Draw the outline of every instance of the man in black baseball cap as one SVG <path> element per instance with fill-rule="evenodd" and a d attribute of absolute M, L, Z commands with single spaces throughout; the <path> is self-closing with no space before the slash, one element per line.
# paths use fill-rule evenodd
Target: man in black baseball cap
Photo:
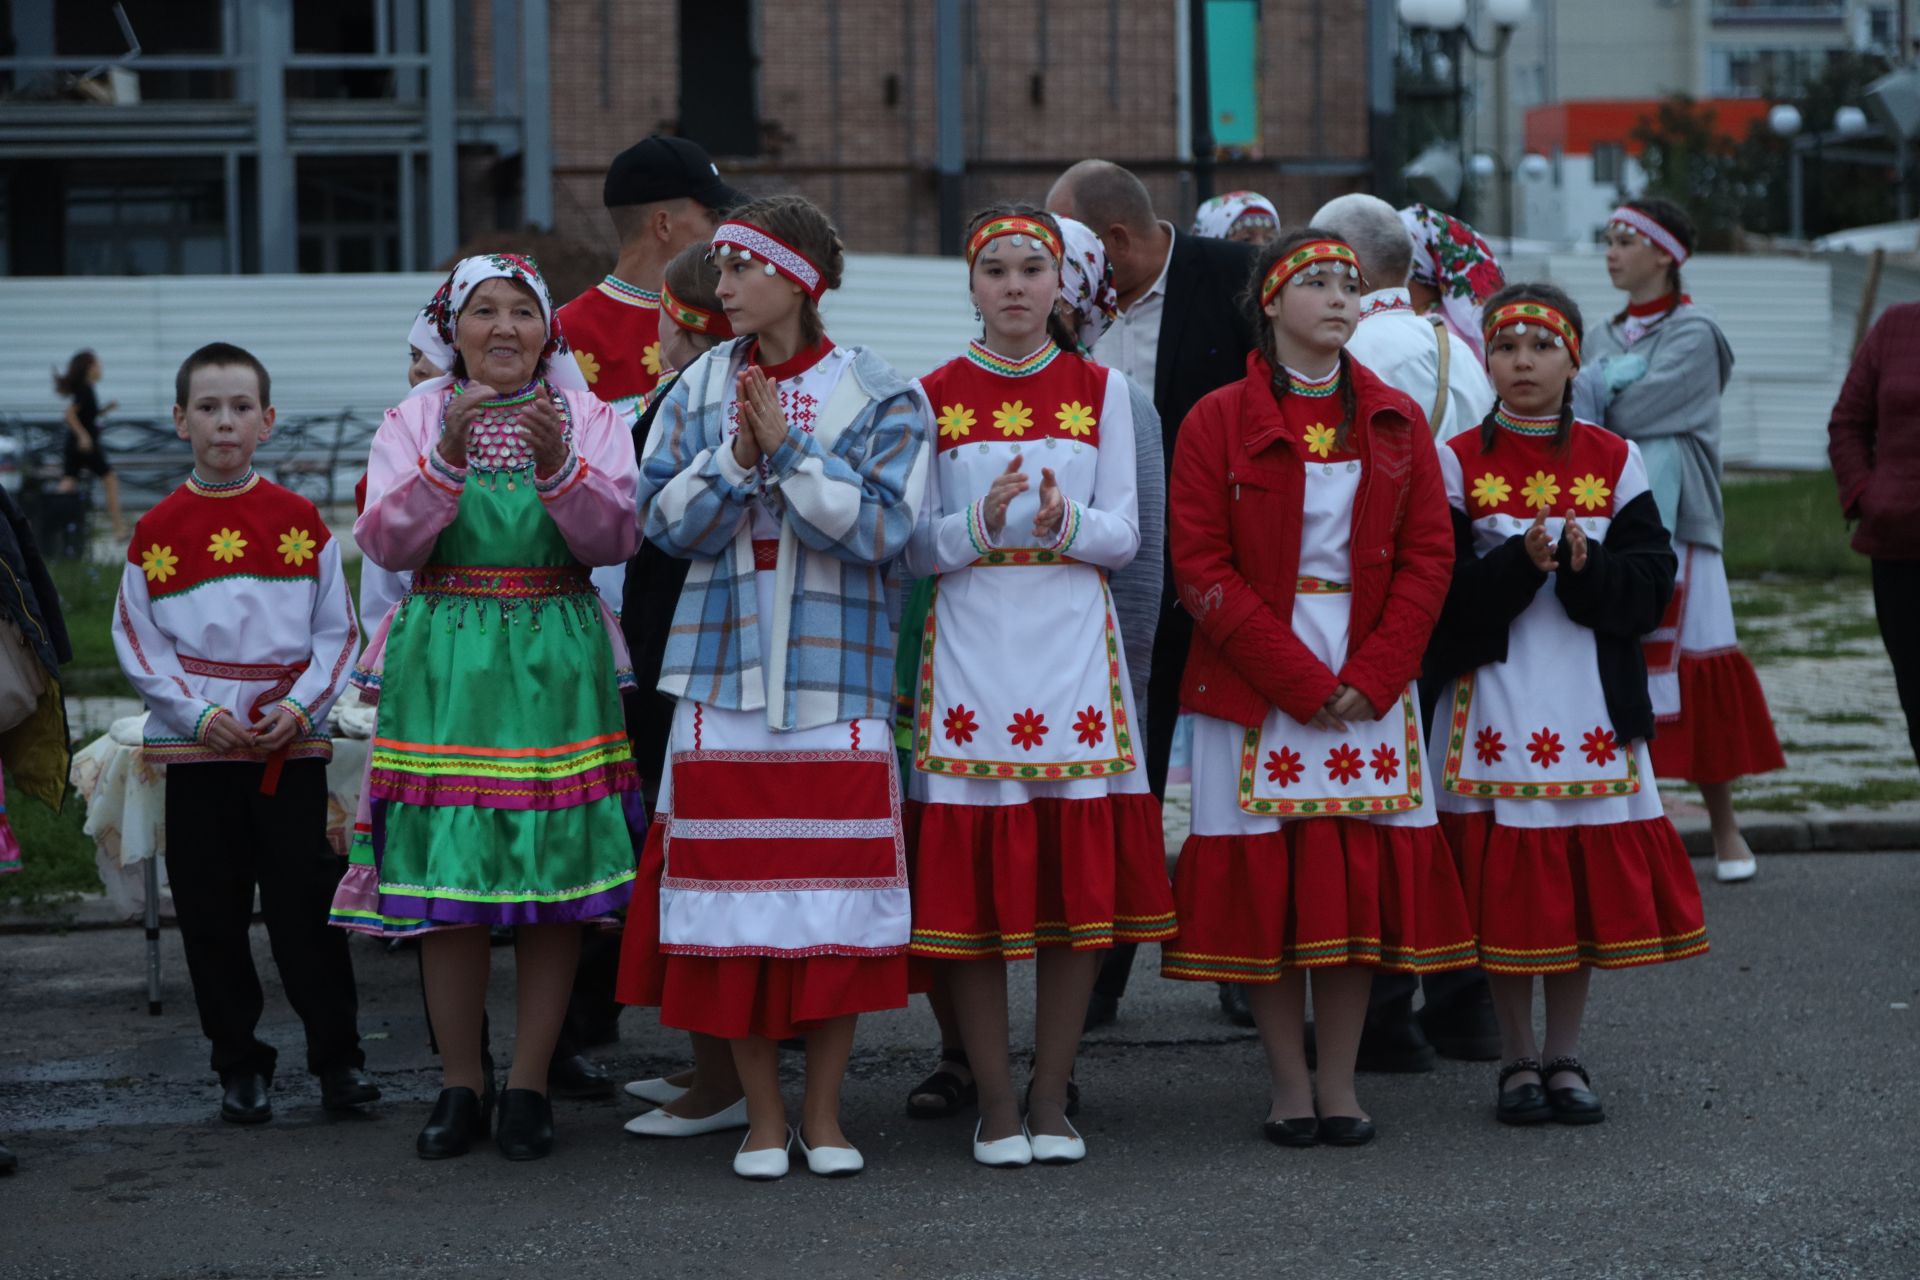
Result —
<path fill-rule="evenodd" d="M 686 246 L 709 239 L 725 211 L 746 199 L 726 184 L 705 149 L 687 139 L 653 134 L 618 154 L 608 166 L 602 194 L 622 247 L 612 274 L 561 308 L 555 317 L 592 391 L 615 408 L 632 427 L 664 371 L 658 338 L 660 288 L 666 265 Z M 620 939 L 618 934 L 588 927 L 560 1047 L 556 1049 L 550 1084 L 556 1094 L 585 1095 L 611 1092 L 612 1079 L 580 1051 L 583 1045 L 607 1039 L 621 1008 L 612 998 Z M 615 612 L 620 611 L 626 565 L 595 570 L 594 582 Z"/>

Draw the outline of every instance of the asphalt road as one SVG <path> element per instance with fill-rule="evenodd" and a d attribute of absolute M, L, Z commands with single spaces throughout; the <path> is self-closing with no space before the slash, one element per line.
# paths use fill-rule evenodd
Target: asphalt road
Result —
<path fill-rule="evenodd" d="M 1492 1066 L 1448 1063 L 1428 1076 L 1363 1077 L 1363 1095 L 1382 1131 L 1369 1149 L 1284 1151 L 1259 1139 L 1265 1081 L 1256 1043 L 1216 1015 L 1212 988 L 1159 980 L 1148 948 L 1120 1022 L 1089 1037 L 1080 1068 L 1091 1157 L 1079 1167 L 989 1172 L 968 1159 L 971 1120 L 907 1121 L 902 1094 L 931 1066 L 934 1025 L 923 1007 L 864 1020 L 847 1091 L 847 1128 L 870 1162 L 859 1179 L 743 1184 L 728 1171 L 736 1136 L 665 1142 L 624 1136 L 630 1101 L 558 1104 L 559 1148 L 550 1160 L 514 1166 L 486 1147 L 461 1160 L 423 1164 L 411 1144 L 438 1083 L 426 1052 L 412 959 L 355 940 L 370 1061 L 388 1095 L 364 1120 L 328 1119 L 300 1065 L 300 1032 L 272 981 L 265 1035 L 283 1050 L 274 1122 L 251 1130 L 221 1124 L 176 940 L 169 934 L 165 1015 L 147 1016 L 137 930 L 0 937 L 0 1127 L 22 1167 L 0 1183 L 0 1277 L 1225 1276 L 1581 1278 L 1920 1276 L 1920 1112 L 1911 1075 L 1920 1033 L 1920 856 L 1828 855 L 1770 857 L 1749 886 L 1706 886 L 1712 953 L 1677 965 L 1598 976 L 1583 1050 L 1611 1116 L 1594 1129 L 1505 1130 L 1491 1120 Z M 643 1010 L 627 1013 L 622 1042 L 598 1052 L 624 1079 L 677 1066 L 681 1045 Z M 496 950 L 495 1010 L 510 1019 L 511 961 Z"/>

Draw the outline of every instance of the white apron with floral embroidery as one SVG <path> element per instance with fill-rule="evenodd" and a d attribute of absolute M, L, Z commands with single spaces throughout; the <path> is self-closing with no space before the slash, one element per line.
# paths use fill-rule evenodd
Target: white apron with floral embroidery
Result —
<path fill-rule="evenodd" d="M 1419 721 L 1410 691 L 1374 721 L 1349 721 L 1343 730 L 1316 729 L 1299 723 L 1283 711 L 1271 708 L 1260 727 L 1245 730 L 1240 757 L 1238 801 L 1242 812 L 1262 816 L 1283 817 L 1343 814 L 1362 816 L 1406 812 L 1420 807 L 1423 781 Z M 1347 662 L 1351 605 L 1350 523 L 1364 468 L 1357 458 L 1337 453 L 1307 460 L 1301 551 L 1291 623 L 1295 636 L 1336 674 Z"/>

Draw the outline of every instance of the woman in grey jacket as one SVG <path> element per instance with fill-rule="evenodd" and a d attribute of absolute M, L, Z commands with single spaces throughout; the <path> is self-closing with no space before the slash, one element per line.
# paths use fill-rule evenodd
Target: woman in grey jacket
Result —
<path fill-rule="evenodd" d="M 1720 328 L 1682 290 L 1680 270 L 1694 246 L 1694 228 L 1684 211 L 1664 199 L 1630 200 L 1613 213 L 1607 231 L 1607 267 L 1613 284 L 1628 294 L 1628 306 L 1588 338 L 1589 361 L 1576 382 L 1575 413 L 1639 444 L 1655 497 L 1680 561 L 1674 594 L 1660 625 L 1644 642 L 1657 730 L 1650 751 L 1658 777 L 1683 779 L 1699 786 L 1712 822 L 1717 879 L 1726 882 L 1750 879 L 1758 868 L 1734 815 L 1730 786 L 1734 779 L 1785 767 L 1764 694 L 1737 640 L 1722 554 L 1724 515 L 1720 489 L 1720 397 L 1732 369 L 1733 354 Z"/>

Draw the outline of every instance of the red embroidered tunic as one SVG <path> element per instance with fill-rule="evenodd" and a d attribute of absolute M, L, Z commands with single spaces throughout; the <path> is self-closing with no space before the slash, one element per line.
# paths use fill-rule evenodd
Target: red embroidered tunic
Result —
<path fill-rule="evenodd" d="M 629 284 L 611 275 L 561 308 L 555 317 L 591 390 L 618 411 L 631 427 L 642 412 L 646 398 L 660 381 L 663 369 L 659 339 L 659 294 Z"/>

